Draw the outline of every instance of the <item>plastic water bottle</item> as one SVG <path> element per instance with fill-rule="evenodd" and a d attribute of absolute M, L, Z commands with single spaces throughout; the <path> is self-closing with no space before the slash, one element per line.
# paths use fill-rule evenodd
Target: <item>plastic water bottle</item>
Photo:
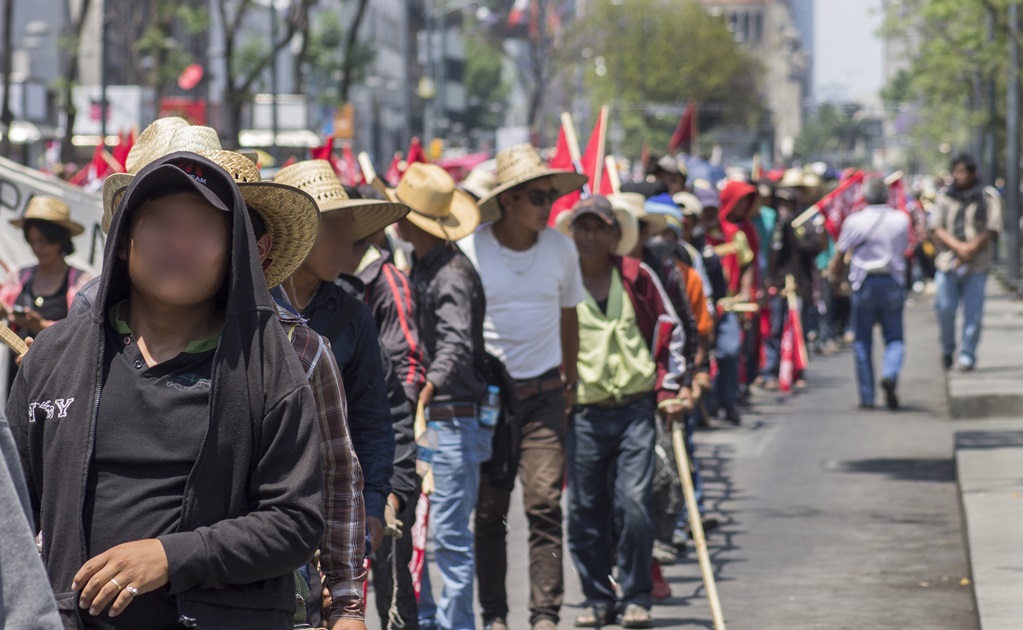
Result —
<path fill-rule="evenodd" d="M 479 421 L 481 426 L 488 429 L 494 429 L 498 422 L 501 410 L 500 395 L 500 388 L 494 384 L 488 387 L 486 399 L 480 409 L 480 414 Z"/>
<path fill-rule="evenodd" d="M 430 422 L 425 430 L 416 438 L 417 448 L 417 455 L 416 468 L 417 474 L 421 477 L 425 476 L 430 470 L 432 466 L 432 462 L 439 443 L 439 438 L 436 430 Z"/>

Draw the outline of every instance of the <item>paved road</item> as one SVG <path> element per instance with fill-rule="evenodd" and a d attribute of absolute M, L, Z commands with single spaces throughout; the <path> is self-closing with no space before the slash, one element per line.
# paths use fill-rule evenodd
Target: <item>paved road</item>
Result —
<path fill-rule="evenodd" d="M 735 629 L 976 629 L 972 589 L 962 580 L 970 575 L 963 544 L 951 435 L 933 317 L 929 304 L 915 303 L 907 309 L 907 364 L 901 385 L 905 410 L 898 413 L 857 411 L 850 351 L 813 360 L 808 391 L 791 398 L 760 395 L 740 428 L 720 427 L 699 433 L 697 440 L 709 507 L 729 517 L 729 522 L 711 535 L 711 551 L 728 626 Z M 659 628 L 712 628 L 695 554 L 686 561 L 665 569 L 675 597 L 653 610 Z M 525 521 L 517 502 L 510 517 L 510 628 L 528 630 Z M 566 604 L 561 627 L 570 627 L 582 600 L 575 574 L 567 560 Z M 370 615 L 369 628 L 379 628 L 379 620 Z"/>

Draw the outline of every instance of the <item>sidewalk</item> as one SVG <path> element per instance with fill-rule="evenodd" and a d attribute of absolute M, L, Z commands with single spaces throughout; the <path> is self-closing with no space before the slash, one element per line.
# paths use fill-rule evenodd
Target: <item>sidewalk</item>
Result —
<path fill-rule="evenodd" d="M 957 473 L 963 509 L 964 527 L 980 626 L 983 630 L 1018 629 L 1023 621 L 1023 305 L 1014 299 L 994 278 L 988 286 L 983 334 L 978 353 L 980 363 L 973 373 L 949 372 L 947 376 L 949 412 L 952 417 Z"/>

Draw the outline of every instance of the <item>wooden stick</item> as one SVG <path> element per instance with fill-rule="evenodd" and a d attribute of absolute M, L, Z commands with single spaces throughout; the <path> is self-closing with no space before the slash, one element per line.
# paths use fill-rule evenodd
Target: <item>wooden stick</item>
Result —
<path fill-rule="evenodd" d="M 570 158 L 574 164 L 578 165 L 581 161 L 581 154 L 576 131 L 571 114 L 564 111 L 561 115 L 561 120 L 562 128 L 564 129 L 569 150 Z"/>
<path fill-rule="evenodd" d="M 591 194 L 595 195 L 599 193 L 602 179 L 606 144 L 606 139 L 609 111 L 609 106 L 603 105 L 600 110 L 599 126 L 598 151 L 593 177 L 592 186 L 597 190 L 591 190 Z"/>
<path fill-rule="evenodd" d="M 690 472 L 690 461 L 685 446 L 683 428 L 681 423 L 675 422 L 672 427 L 672 441 L 689 517 L 690 526 L 697 552 L 701 573 L 706 590 L 715 630 L 725 630 L 726 628 L 713 570 L 710 558 Z"/>
<path fill-rule="evenodd" d="M 904 174 L 902 170 L 897 170 L 884 179 L 884 181 L 887 186 L 891 186 L 900 180 L 904 178 Z"/>
<path fill-rule="evenodd" d="M 605 167 L 607 170 L 613 193 L 618 195 L 621 191 L 621 185 L 620 176 L 617 167 L 617 163 L 614 156 L 606 156 L 605 161 Z"/>
<path fill-rule="evenodd" d="M 365 181 L 372 183 L 377 177 L 375 169 L 369 156 L 366 152 L 359 152 L 357 159 Z"/>
<path fill-rule="evenodd" d="M 4 323 L 0 321 L 0 341 L 3 341 L 15 354 L 20 356 L 28 351 L 28 346 L 15 332 Z"/>

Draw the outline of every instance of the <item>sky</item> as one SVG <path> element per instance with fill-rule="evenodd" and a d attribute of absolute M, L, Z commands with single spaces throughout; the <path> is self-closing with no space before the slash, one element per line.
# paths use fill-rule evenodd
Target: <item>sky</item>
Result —
<path fill-rule="evenodd" d="M 881 0 L 815 0 L 815 33 L 814 92 L 817 100 L 859 100 L 876 98 L 879 91 L 883 86 L 883 45 L 877 34 L 882 22 Z"/>

